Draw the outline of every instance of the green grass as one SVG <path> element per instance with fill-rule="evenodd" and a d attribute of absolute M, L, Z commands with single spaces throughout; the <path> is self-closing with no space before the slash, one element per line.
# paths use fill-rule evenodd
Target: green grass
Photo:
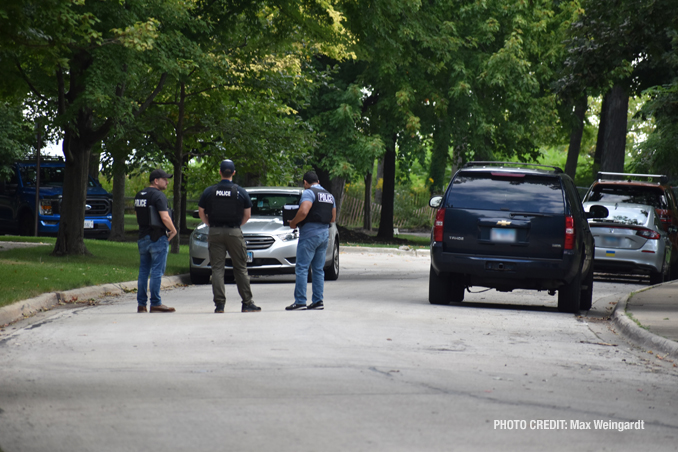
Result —
<path fill-rule="evenodd" d="M 21 300 L 34 297 L 43 293 L 61 291 L 88 286 L 136 280 L 138 275 L 139 257 L 136 242 L 112 242 L 97 240 L 85 240 L 86 246 L 93 256 L 67 256 L 61 257 L 51 256 L 56 238 L 38 237 L 40 238 L 3 236 L 0 240 L 0 248 L 3 241 L 36 242 L 48 243 L 50 245 L 12 249 L 0 252 L 0 307 Z M 183 274 L 188 272 L 188 246 L 181 246 L 179 254 L 169 254 L 165 275 Z"/>
<path fill-rule="evenodd" d="M 124 228 L 126 232 L 138 231 L 139 228 L 136 220 L 136 216 L 133 214 L 125 214 L 124 219 Z M 193 229 L 198 226 L 201 222 L 201 220 L 190 217 L 186 219 L 187 228 Z"/>

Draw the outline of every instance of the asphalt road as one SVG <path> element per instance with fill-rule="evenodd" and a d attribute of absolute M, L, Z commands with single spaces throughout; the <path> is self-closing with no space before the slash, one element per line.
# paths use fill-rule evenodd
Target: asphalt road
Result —
<path fill-rule="evenodd" d="M 325 311 L 283 311 L 292 302 L 293 278 L 254 278 L 253 293 L 263 312 L 241 314 L 235 286 L 229 286 L 226 314 L 212 314 L 211 286 L 187 287 L 163 292 L 163 301 L 178 310 L 172 314 L 137 314 L 134 294 L 103 300 L 98 306 L 58 308 L 21 322 L 0 333 L 0 447 L 4 452 L 55 451 L 508 451 L 675 451 L 678 443 L 678 372 L 672 364 L 639 351 L 619 336 L 600 318 L 618 297 L 642 286 L 637 284 L 596 281 L 594 310 L 587 318 L 556 312 L 556 298 L 543 293 L 520 291 L 508 294 L 491 291 L 467 295 L 467 304 L 434 307 L 427 302 L 428 258 L 379 255 L 343 254 L 340 281 L 326 283 Z"/>

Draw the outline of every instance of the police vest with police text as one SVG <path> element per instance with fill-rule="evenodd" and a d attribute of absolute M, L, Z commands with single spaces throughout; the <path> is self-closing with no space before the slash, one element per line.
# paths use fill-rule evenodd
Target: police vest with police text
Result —
<path fill-rule="evenodd" d="M 209 224 L 217 226 L 221 226 L 240 227 L 244 214 L 244 205 L 243 200 L 238 199 L 238 187 L 235 183 L 229 187 L 218 184 L 213 187 L 210 210 L 207 212 L 209 217 Z"/>
<path fill-rule="evenodd" d="M 334 208 L 334 199 L 333 195 L 324 189 L 312 186 L 309 189 L 313 191 L 315 195 L 315 198 L 306 218 L 299 225 L 303 225 L 307 223 L 320 223 L 330 225 L 332 218 L 332 212 Z"/>

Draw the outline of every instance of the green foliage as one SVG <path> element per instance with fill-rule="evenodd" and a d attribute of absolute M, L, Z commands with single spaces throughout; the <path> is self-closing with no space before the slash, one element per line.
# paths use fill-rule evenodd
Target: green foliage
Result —
<path fill-rule="evenodd" d="M 34 130 L 31 124 L 23 118 L 22 105 L 13 105 L 0 101 L 0 179 L 10 175 L 10 166 L 17 160 L 29 154 L 35 141 Z"/>

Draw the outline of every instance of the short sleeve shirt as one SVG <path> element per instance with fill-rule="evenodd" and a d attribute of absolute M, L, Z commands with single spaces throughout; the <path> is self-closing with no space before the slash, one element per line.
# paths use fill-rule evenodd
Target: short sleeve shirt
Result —
<path fill-rule="evenodd" d="M 145 196 L 148 201 L 148 205 L 154 206 L 158 212 L 169 211 L 167 198 L 163 192 L 153 187 L 148 187 L 138 193 L 141 194 L 145 194 Z M 139 225 L 139 239 L 149 235 L 157 240 L 156 234 L 160 233 L 149 225 L 144 225 L 146 226 Z"/>
<path fill-rule="evenodd" d="M 198 206 L 204 209 L 209 216 L 211 208 L 212 195 L 213 191 L 210 189 L 214 186 L 207 188 L 203 193 L 199 199 Z M 252 207 L 252 203 L 249 195 L 247 191 L 242 187 L 238 186 L 238 199 L 243 199 L 243 208 L 247 209 Z M 233 182 L 227 179 L 223 179 L 216 185 L 226 189 L 230 189 L 233 184 Z"/>
<path fill-rule="evenodd" d="M 330 226 L 330 225 L 319 223 L 307 223 L 300 227 L 300 238 L 306 238 L 318 235 L 327 230 Z M 315 195 L 314 191 L 310 189 L 305 189 L 302 193 L 300 201 L 300 206 L 304 201 L 308 201 L 312 203 L 315 201 Z M 316 188 L 324 189 L 319 183 L 313 186 Z M 336 201 L 333 205 L 334 208 L 336 208 Z"/>

